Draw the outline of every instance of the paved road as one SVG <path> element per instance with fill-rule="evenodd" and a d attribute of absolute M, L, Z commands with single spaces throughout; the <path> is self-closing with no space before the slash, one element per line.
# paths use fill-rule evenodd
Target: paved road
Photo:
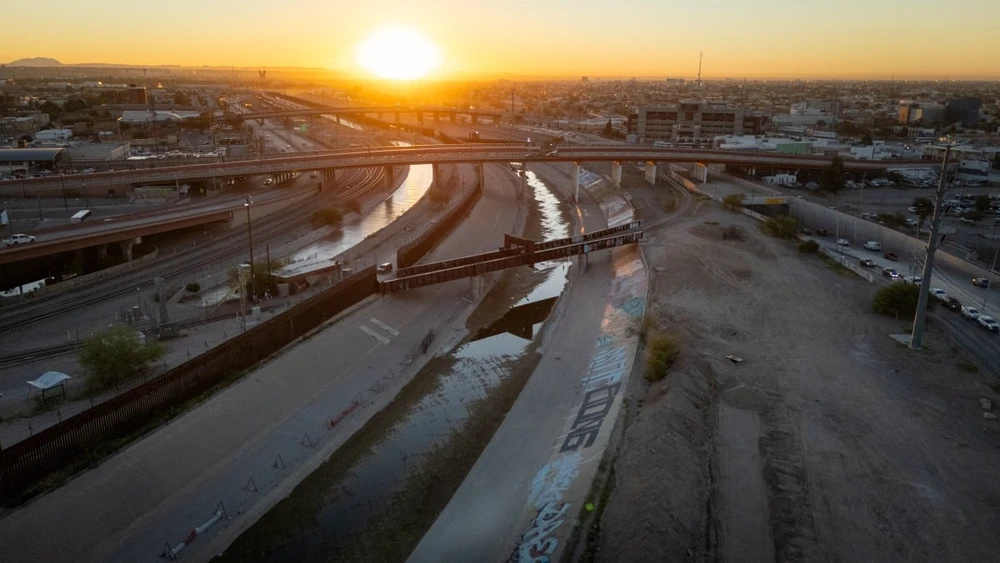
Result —
<path fill-rule="evenodd" d="M 467 281 L 462 280 L 373 301 L 259 369 L 208 402 L 55 491 L 18 510 L 1 521 L 0 551 L 14 561 L 157 561 L 165 543 L 176 544 L 210 516 L 222 500 L 231 519 L 220 522 L 183 554 L 186 560 L 204 560 L 221 549 L 274 502 L 283 496 L 392 397 L 428 356 L 410 357 L 431 329 L 437 334 L 432 350 L 449 346 L 464 334 L 464 319 L 471 311 Z M 494 249 L 520 218 L 513 203 L 516 184 L 504 180 L 506 172 L 487 169 L 487 192 L 469 217 L 431 256 L 436 259 Z M 330 419 L 348 407 L 353 399 L 363 404 L 332 430 L 325 430 Z M 318 446 L 314 449 L 301 445 L 306 433 Z M 243 491 L 252 476 L 258 493 Z M 271 467 L 280 454 L 285 470 Z"/>

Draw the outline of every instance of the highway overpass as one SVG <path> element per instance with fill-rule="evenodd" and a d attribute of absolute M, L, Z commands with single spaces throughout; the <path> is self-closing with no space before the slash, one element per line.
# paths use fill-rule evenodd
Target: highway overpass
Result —
<path fill-rule="evenodd" d="M 772 167 L 790 170 L 822 168 L 830 162 L 830 158 L 821 156 L 695 149 L 617 146 L 561 146 L 556 154 L 547 154 L 519 143 L 505 144 L 435 145 L 318 151 L 310 154 L 259 159 L 231 160 L 223 162 L 17 180 L 0 181 L 0 196 L 11 197 L 61 194 L 63 189 L 89 190 L 102 195 L 110 186 L 187 181 L 201 179 L 290 174 L 294 172 L 359 168 L 363 167 L 458 163 L 561 162 L 607 162 L 696 163 L 757 167 Z M 939 165 L 937 161 L 921 160 L 865 160 L 843 159 L 847 171 L 877 173 L 892 168 L 925 168 Z"/>
<path fill-rule="evenodd" d="M 433 120 L 438 121 L 441 116 L 453 117 L 457 115 L 465 115 L 471 117 L 474 122 L 481 117 L 488 117 L 492 119 L 498 119 L 501 115 L 496 112 L 468 109 L 440 107 L 412 106 L 345 106 L 341 107 L 332 107 L 297 109 L 239 113 L 233 114 L 232 117 L 244 120 L 261 120 L 277 118 L 313 115 L 363 115 L 376 114 L 380 116 L 387 114 L 394 114 L 396 122 L 400 121 L 400 114 L 415 114 L 418 120 L 422 120 L 425 114 L 431 115 Z"/>

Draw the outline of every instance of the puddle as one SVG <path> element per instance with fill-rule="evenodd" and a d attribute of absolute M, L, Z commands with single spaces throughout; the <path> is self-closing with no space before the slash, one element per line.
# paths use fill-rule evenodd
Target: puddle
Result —
<path fill-rule="evenodd" d="M 397 396 L 393 403 L 376 415 L 338 451 L 240 537 L 220 559 L 224 561 L 401 560 L 406 557 L 463 480 L 534 370 L 538 357 L 535 340 L 567 282 L 568 260 L 537 265 L 534 272 L 512 270 L 503 275 L 527 279 L 527 286 L 515 291 L 495 287 L 491 293 L 522 295 L 499 319 L 477 330 L 447 356 L 432 359 Z M 529 176 L 541 220 L 541 235 L 546 239 L 565 237 L 570 233 L 556 198 L 539 178 Z"/>

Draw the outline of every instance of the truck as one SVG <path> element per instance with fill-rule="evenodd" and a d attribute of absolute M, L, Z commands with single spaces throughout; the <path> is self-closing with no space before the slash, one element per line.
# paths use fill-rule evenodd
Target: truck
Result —
<path fill-rule="evenodd" d="M 882 247 L 881 243 L 876 241 L 868 241 L 863 245 L 866 250 L 875 251 L 881 251 Z"/>

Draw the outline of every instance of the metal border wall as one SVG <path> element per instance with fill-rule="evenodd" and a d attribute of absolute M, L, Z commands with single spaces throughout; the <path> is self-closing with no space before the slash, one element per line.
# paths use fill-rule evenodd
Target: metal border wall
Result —
<path fill-rule="evenodd" d="M 334 316 L 378 291 L 375 267 L 369 267 L 263 323 L 186 362 L 147 382 L 63 421 L 27 439 L 0 451 L 0 502 L 5 503 L 15 499 L 50 473 L 59 470 L 89 452 L 102 441 L 126 435 L 146 422 L 215 386 L 234 373 L 251 368 Z"/>
<path fill-rule="evenodd" d="M 396 258 L 396 268 L 405 268 L 414 264 L 430 251 L 434 246 L 457 226 L 471 210 L 479 200 L 483 192 L 483 186 L 478 181 L 475 187 L 464 201 L 454 207 L 431 228 L 409 243 L 397 249 Z"/>

